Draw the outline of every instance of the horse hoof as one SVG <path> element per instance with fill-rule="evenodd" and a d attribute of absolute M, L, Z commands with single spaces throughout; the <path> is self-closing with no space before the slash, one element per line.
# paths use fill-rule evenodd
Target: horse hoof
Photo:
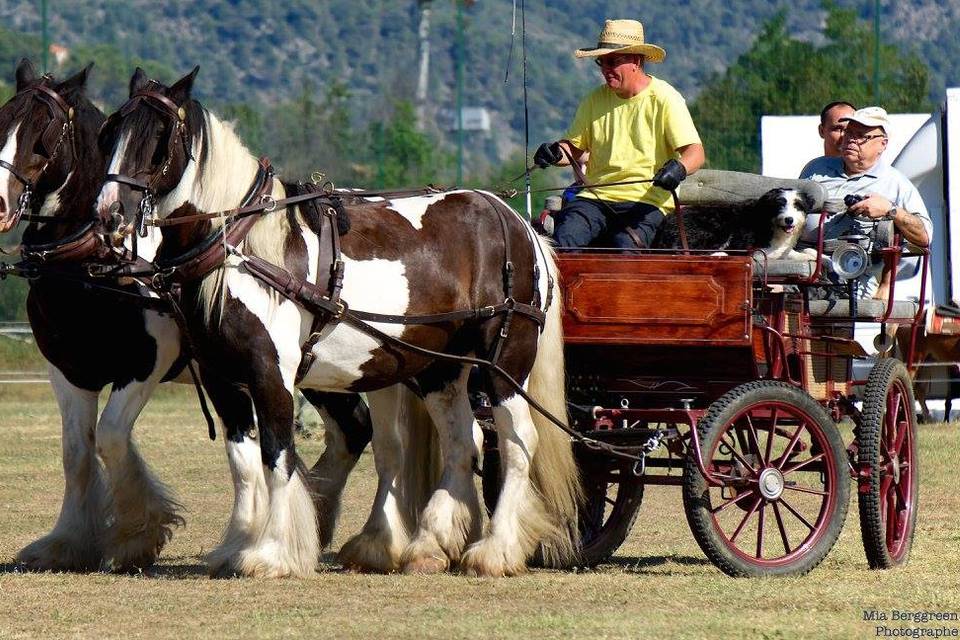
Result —
<path fill-rule="evenodd" d="M 448 568 L 448 562 L 445 557 L 431 556 L 425 557 L 415 558 L 405 562 L 402 568 L 402 572 L 409 575 L 414 574 L 431 575 L 445 572 Z"/>

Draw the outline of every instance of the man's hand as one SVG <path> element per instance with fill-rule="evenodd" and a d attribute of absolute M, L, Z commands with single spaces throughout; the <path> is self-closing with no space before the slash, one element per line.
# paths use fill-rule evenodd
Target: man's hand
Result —
<path fill-rule="evenodd" d="M 536 166 L 542 169 L 551 165 L 555 165 L 560 162 L 563 158 L 559 142 L 554 142 L 544 143 L 540 145 L 534 155 L 533 160 Z"/>
<path fill-rule="evenodd" d="M 671 159 L 666 162 L 655 175 L 653 179 L 653 185 L 668 191 L 674 191 L 686 177 L 687 173 L 686 169 L 682 163 L 675 159 Z"/>
<path fill-rule="evenodd" d="M 868 196 L 848 207 L 848 212 L 857 215 L 875 220 L 884 219 L 887 213 L 894 207 L 891 201 L 877 194 L 869 194 Z"/>

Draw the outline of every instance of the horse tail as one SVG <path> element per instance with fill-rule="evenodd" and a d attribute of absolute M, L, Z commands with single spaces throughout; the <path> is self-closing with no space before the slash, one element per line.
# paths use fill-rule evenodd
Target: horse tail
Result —
<path fill-rule="evenodd" d="M 532 484 L 542 498 L 546 513 L 552 522 L 547 535 L 542 539 L 537 553 L 539 561 L 546 566 L 561 568 L 570 566 L 578 560 L 579 547 L 578 510 L 583 501 L 583 493 L 570 437 L 537 410 L 530 408 L 538 438 L 538 442 L 530 472 Z M 563 334 L 561 320 L 562 308 L 557 289 L 557 269 L 552 250 L 547 241 L 537 236 L 547 269 L 555 284 L 552 303 L 548 309 L 544 328 L 539 340 L 536 358 L 528 380 L 528 392 L 532 399 L 563 423 L 567 423 Z"/>
<path fill-rule="evenodd" d="M 419 517 L 439 483 L 442 472 L 442 459 L 437 431 L 423 400 L 406 385 L 401 385 L 398 416 L 398 427 L 405 436 L 407 449 L 402 467 L 399 485 L 402 489 L 404 498 L 402 508 L 408 531 L 415 532 L 419 524 Z"/>

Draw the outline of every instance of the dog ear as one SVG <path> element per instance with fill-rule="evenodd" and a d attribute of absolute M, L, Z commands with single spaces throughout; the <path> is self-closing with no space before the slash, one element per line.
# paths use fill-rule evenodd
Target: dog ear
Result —
<path fill-rule="evenodd" d="M 798 197 L 803 209 L 807 214 L 813 213 L 815 206 L 815 200 L 813 196 L 806 191 L 798 191 Z"/>
<path fill-rule="evenodd" d="M 757 208 L 758 212 L 765 212 L 768 214 L 772 212 L 777 212 L 783 209 L 786 205 L 786 200 L 784 196 L 784 189 L 776 188 L 764 193 L 757 201 Z"/>

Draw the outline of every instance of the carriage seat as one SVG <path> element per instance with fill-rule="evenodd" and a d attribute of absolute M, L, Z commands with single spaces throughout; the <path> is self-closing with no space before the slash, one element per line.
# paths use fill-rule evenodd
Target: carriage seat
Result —
<path fill-rule="evenodd" d="M 766 193 L 776 188 L 795 189 L 809 195 L 814 202 L 813 211 L 821 211 L 827 199 L 827 194 L 822 184 L 809 180 L 785 179 L 768 177 L 750 173 L 721 170 L 702 169 L 691 176 L 679 185 L 677 194 L 681 204 L 712 205 L 729 205 L 759 198 Z"/>
<path fill-rule="evenodd" d="M 850 299 L 840 299 L 838 300 L 809 300 L 809 309 L 811 316 L 833 318 L 847 318 L 851 317 Z M 875 299 L 859 299 L 856 305 L 856 318 L 863 320 L 873 320 L 881 318 L 886 313 L 887 301 Z M 916 316 L 920 305 L 915 301 L 896 300 L 893 304 L 893 308 L 890 319 L 911 320 Z"/>

